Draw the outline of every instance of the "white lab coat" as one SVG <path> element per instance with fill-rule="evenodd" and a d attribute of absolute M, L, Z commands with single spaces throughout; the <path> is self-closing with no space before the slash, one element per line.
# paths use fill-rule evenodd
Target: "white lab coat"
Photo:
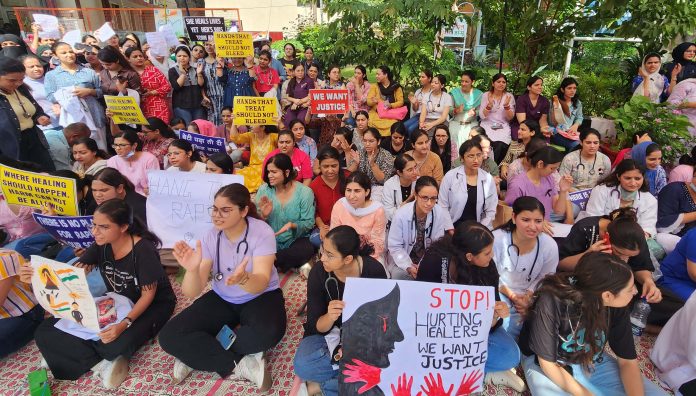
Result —
<path fill-rule="evenodd" d="M 657 375 L 674 390 L 678 396 L 682 394 L 676 391 L 685 383 L 696 378 L 696 335 L 693 331 L 696 327 L 696 293 L 693 293 L 682 308 L 674 314 L 661 331 L 649 356 L 657 368 Z"/>
<path fill-rule="evenodd" d="M 411 202 L 398 209 L 394 215 L 388 235 L 387 248 L 387 269 L 390 274 L 395 266 L 405 270 L 413 264 L 410 257 L 410 254 L 415 244 L 417 238 L 416 231 L 416 225 L 414 219 L 414 210 L 415 202 Z M 425 244 L 426 249 L 434 242 L 438 240 L 445 235 L 445 232 L 454 228 L 450 217 L 447 211 L 438 205 L 435 205 L 433 209 L 426 219 Z"/>
<path fill-rule="evenodd" d="M 439 194 L 439 204 L 449 212 L 452 221 L 458 220 L 461 216 L 464 210 L 468 197 L 464 166 L 463 165 L 450 170 L 446 173 L 440 185 Z M 479 168 L 478 171 L 478 179 L 476 209 L 477 221 L 492 230 L 492 224 L 495 216 L 498 200 L 495 182 L 491 174 Z"/>
<path fill-rule="evenodd" d="M 577 220 L 587 217 L 608 215 L 612 211 L 620 207 L 620 192 L 618 187 L 608 187 L 604 183 L 593 188 L 586 206 L 585 210 L 579 214 Z M 639 224 L 650 236 L 655 237 L 657 233 L 656 227 L 658 206 L 657 200 L 653 195 L 648 192 L 641 192 L 639 191 L 633 203 L 633 207 L 637 212 L 637 219 Z"/>
<path fill-rule="evenodd" d="M 395 213 L 400 207 L 403 201 L 402 200 L 401 187 L 398 175 L 394 175 L 384 183 L 381 201 L 385 211 L 387 222 L 391 222 Z M 411 185 L 411 190 L 415 192 L 415 182 Z"/>

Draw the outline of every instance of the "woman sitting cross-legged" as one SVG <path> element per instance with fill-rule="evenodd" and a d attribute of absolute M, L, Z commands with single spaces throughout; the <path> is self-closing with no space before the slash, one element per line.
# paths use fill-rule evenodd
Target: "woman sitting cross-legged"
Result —
<path fill-rule="evenodd" d="M 319 383 L 319 388 L 308 394 L 317 394 L 319 389 L 326 396 L 338 396 L 338 369 L 332 368 L 336 362 L 333 357 L 341 350 L 340 339 L 341 315 L 346 303 L 342 299 L 347 277 L 387 279 L 387 275 L 381 263 L 370 256 L 371 245 L 362 245 L 358 233 L 351 226 L 341 225 L 328 232 L 322 242 L 321 262 L 314 266 L 309 274 L 307 285 L 307 319 L 304 325 L 304 336 L 297 349 L 294 360 L 294 370 L 302 379 Z"/>
<path fill-rule="evenodd" d="M 162 267 L 157 250 L 160 240 L 150 232 L 125 201 L 118 199 L 112 199 L 101 204 L 94 213 L 92 232 L 96 242 L 84 252 L 75 266 L 90 270 L 98 267 L 108 291 L 126 297 L 135 304 L 124 319 L 102 330 L 97 340 L 85 339 L 69 334 L 55 327 L 58 318 L 47 319 L 36 329 L 35 338 L 38 348 L 55 378 L 65 380 L 76 380 L 90 370 L 102 379 L 103 386 L 108 389 L 115 389 L 124 381 L 128 373 L 128 361 L 140 347 L 153 338 L 169 319 L 175 309 L 176 297 Z M 30 282 L 31 274 L 22 272 L 23 281 Z"/>
<path fill-rule="evenodd" d="M 217 372 L 223 378 L 231 374 L 252 381 L 262 391 L 268 390 L 272 382 L 263 352 L 277 345 L 286 331 L 286 316 L 283 294 L 279 287 L 278 274 L 273 265 L 277 245 L 271 227 L 259 219 L 248 190 L 242 184 L 231 184 L 223 187 L 216 193 L 210 213 L 213 226 L 193 250 L 184 240 L 175 244 L 173 254 L 186 271 L 182 284 L 183 294 L 190 298 L 196 298 L 205 290 L 212 274 L 212 289 L 201 296 L 190 306 L 176 316 L 163 328 L 159 338 L 161 347 L 176 358 L 172 376 L 175 383 L 181 382 L 194 370 Z M 215 337 L 222 329 L 233 331 L 236 337 L 225 347 Z"/>

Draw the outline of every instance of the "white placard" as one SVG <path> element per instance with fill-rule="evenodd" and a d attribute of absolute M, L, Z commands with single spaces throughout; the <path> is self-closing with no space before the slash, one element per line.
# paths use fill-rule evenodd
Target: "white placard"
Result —
<path fill-rule="evenodd" d="M 90 292 L 84 269 L 75 267 L 39 256 L 31 255 L 31 264 L 34 271 L 31 281 L 34 294 L 42 307 L 56 318 L 66 319 L 77 323 L 88 329 L 96 332 L 100 331 L 95 301 Z"/>
<path fill-rule="evenodd" d="M 36 23 L 40 26 L 39 37 L 42 38 L 47 38 L 60 39 L 59 23 L 57 17 L 51 15 L 43 14 L 32 14 L 33 18 Z"/>
<path fill-rule="evenodd" d="M 494 288 L 463 285 L 379 279 L 348 278 L 345 286 L 343 318 L 341 333 L 343 346 L 340 371 L 339 394 L 359 394 L 358 389 L 364 386 L 381 389 L 384 395 L 398 387 L 400 377 L 405 373 L 407 382 L 412 384 L 412 389 L 427 389 L 426 378 L 440 378 L 445 389 L 455 389 L 457 394 L 468 394 L 483 390 L 484 365 L 488 359 L 488 337 L 492 321 L 495 298 Z M 363 375 L 366 370 L 379 373 L 378 376 Z"/>
<path fill-rule="evenodd" d="M 71 30 L 65 34 L 61 40 L 62 41 L 70 45 L 74 48 L 76 43 L 81 43 L 82 34 L 80 30 Z"/>
<path fill-rule="evenodd" d="M 107 22 L 98 29 L 94 31 L 94 36 L 102 42 L 105 42 L 114 36 L 116 33 L 108 22 Z"/>
<path fill-rule="evenodd" d="M 164 57 L 169 56 L 169 47 L 166 42 L 165 36 L 160 32 L 149 32 L 145 33 L 146 39 L 150 47 L 150 54 L 153 56 L 160 56 Z"/>
<path fill-rule="evenodd" d="M 167 45 L 169 47 L 175 47 L 179 45 L 180 45 L 180 43 L 174 31 L 171 26 L 167 25 L 164 25 L 159 27 L 159 32 L 163 34 Z"/>
<path fill-rule="evenodd" d="M 148 226 L 162 241 L 164 248 L 172 248 L 175 242 L 183 240 L 189 243 L 193 243 L 201 238 L 210 229 L 212 224 L 209 209 L 213 204 L 214 196 L 222 186 L 235 183 L 243 184 L 243 177 L 238 175 L 228 175 L 201 173 L 173 171 L 150 171 L 148 175 L 149 193 L 146 206 Z"/>

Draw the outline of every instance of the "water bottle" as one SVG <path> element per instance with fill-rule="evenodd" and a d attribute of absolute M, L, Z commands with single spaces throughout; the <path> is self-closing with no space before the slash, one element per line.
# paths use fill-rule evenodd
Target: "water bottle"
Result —
<path fill-rule="evenodd" d="M 634 336 L 641 336 L 646 325 L 648 316 L 651 310 L 651 308 L 646 299 L 647 298 L 642 298 L 635 302 L 633 309 L 630 316 L 630 320 L 632 328 L 632 332 Z"/>

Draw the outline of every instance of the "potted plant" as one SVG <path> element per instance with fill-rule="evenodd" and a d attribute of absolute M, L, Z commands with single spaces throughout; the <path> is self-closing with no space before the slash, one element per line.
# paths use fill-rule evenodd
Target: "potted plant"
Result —
<path fill-rule="evenodd" d="M 623 148 L 630 147 L 632 143 L 632 137 L 637 132 L 650 132 L 654 142 L 661 146 L 663 163 L 669 166 L 676 163 L 680 156 L 690 151 L 696 140 L 687 130 L 691 125 L 689 120 L 675 105 L 667 103 L 651 103 L 648 98 L 641 96 L 634 96 L 621 107 L 607 110 L 605 114 L 612 118 L 616 124 L 616 137 L 612 149 L 617 151 Z"/>

